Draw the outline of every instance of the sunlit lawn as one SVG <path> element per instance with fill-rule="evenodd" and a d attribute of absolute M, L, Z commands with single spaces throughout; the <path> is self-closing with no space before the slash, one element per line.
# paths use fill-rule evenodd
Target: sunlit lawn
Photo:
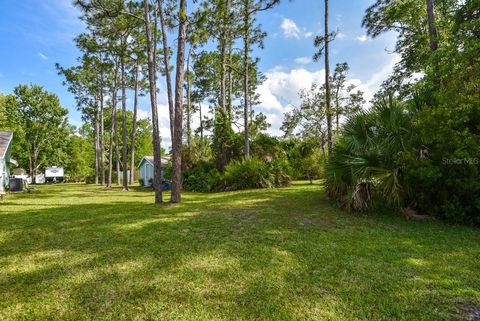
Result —
<path fill-rule="evenodd" d="M 40 186 L 34 194 L 9 195 L 0 206 L 0 320 L 443 320 L 468 318 L 464 307 L 480 305 L 480 230 L 431 222 L 408 221 L 395 215 L 345 213 L 332 208 L 324 198 L 321 186 L 298 183 L 290 188 L 214 194 L 185 194 L 182 205 L 153 206 L 153 192 L 137 189 L 128 193 L 107 191 L 100 187 L 81 185 Z"/>

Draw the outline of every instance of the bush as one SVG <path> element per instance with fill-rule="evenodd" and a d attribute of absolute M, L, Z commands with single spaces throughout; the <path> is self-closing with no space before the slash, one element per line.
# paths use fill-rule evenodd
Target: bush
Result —
<path fill-rule="evenodd" d="M 267 188 L 288 186 L 291 180 L 287 174 L 288 162 L 284 160 L 279 160 L 271 162 L 266 162 L 254 157 L 231 162 L 227 165 L 224 174 L 220 173 L 212 163 L 202 163 L 189 170 L 183 172 L 183 189 L 196 192 L 214 192 L 246 189 L 259 188 Z"/>
<path fill-rule="evenodd" d="M 221 182 L 221 175 L 212 163 L 201 163 L 191 169 L 187 170 L 183 172 L 183 188 L 186 190 L 196 192 L 207 192 L 218 191 L 222 189 L 223 185 Z"/>
<path fill-rule="evenodd" d="M 144 186 L 144 179 L 143 178 L 139 178 L 139 182 L 140 186 Z"/>
<path fill-rule="evenodd" d="M 428 156 L 422 159 L 412 158 L 407 167 L 406 174 L 418 207 L 424 212 L 452 222 L 461 222 L 480 225 L 480 136 L 480 111 L 477 106 L 468 105 L 427 108 L 418 114 L 416 122 L 416 132 L 428 152 Z"/>
<path fill-rule="evenodd" d="M 225 168 L 224 178 L 225 190 L 238 190 L 254 188 L 267 188 L 287 186 L 290 182 L 290 178 L 286 173 L 287 162 L 281 161 L 266 162 L 254 157 L 250 158 L 246 158 L 239 161 L 233 161 Z"/>

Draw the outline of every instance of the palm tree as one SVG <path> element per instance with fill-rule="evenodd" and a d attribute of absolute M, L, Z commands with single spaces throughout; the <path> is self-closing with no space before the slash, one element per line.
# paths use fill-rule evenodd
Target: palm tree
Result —
<path fill-rule="evenodd" d="M 403 104 L 391 97 L 376 102 L 372 110 L 359 112 L 350 118 L 344 126 L 342 137 L 336 146 L 328 161 L 326 168 L 327 188 L 328 196 L 336 205 L 357 210 L 363 210 L 369 207 L 372 201 L 372 191 L 375 190 L 391 204 L 398 207 L 403 206 L 408 197 L 408 185 L 403 176 L 408 149 L 412 140 L 411 120 L 412 116 Z"/>

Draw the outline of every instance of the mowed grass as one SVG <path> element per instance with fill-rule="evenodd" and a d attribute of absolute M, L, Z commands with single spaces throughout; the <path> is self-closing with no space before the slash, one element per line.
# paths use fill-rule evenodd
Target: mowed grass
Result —
<path fill-rule="evenodd" d="M 154 206 L 152 191 L 137 189 L 130 192 L 109 191 L 97 186 L 70 184 L 42 186 L 33 194 L 10 195 L 0 205 L 0 320 L 380 320 L 455 320 L 468 319 L 467 307 L 480 305 L 480 233 L 478 229 L 433 222 L 407 221 L 398 215 L 345 213 L 331 207 L 325 199 L 321 186 L 298 182 L 290 188 L 209 194 L 185 193 L 182 205 Z"/>

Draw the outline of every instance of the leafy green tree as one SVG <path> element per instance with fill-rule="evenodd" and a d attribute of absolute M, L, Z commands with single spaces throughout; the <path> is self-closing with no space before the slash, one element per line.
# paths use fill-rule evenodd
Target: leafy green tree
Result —
<path fill-rule="evenodd" d="M 24 151 L 27 157 L 29 172 L 34 182 L 39 169 L 43 167 L 56 164 L 60 166 L 64 164 L 68 156 L 65 152 L 65 147 L 68 142 L 66 139 L 72 131 L 68 124 L 67 118 L 68 110 L 61 107 L 58 97 L 54 94 L 47 92 L 43 87 L 36 85 L 20 85 L 15 88 L 12 98 L 7 101 L 6 111 L 8 121 L 16 124 L 16 128 L 23 128 L 20 137 L 21 140 L 16 142 Z"/>
<path fill-rule="evenodd" d="M 79 182 L 83 181 L 87 181 L 87 178 L 93 174 L 92 167 L 92 163 L 95 162 L 94 159 L 95 155 L 92 153 L 91 142 L 87 139 L 83 137 L 75 135 L 68 136 L 67 150 L 68 158 L 65 168 L 66 175 L 69 181 Z"/>
<path fill-rule="evenodd" d="M 410 90 L 408 82 L 415 73 L 425 73 L 429 66 L 429 62 L 438 46 L 450 44 L 453 19 L 452 12 L 456 11 L 457 1 L 452 0 L 436 1 L 434 6 L 432 0 L 407 0 L 403 1 L 385 0 L 378 0 L 367 9 L 362 24 L 367 30 L 367 34 L 375 38 L 387 32 L 393 31 L 398 35 L 394 51 L 400 55 L 401 59 L 391 76 L 383 85 L 391 89 L 400 90 L 405 87 L 406 96 Z"/>

